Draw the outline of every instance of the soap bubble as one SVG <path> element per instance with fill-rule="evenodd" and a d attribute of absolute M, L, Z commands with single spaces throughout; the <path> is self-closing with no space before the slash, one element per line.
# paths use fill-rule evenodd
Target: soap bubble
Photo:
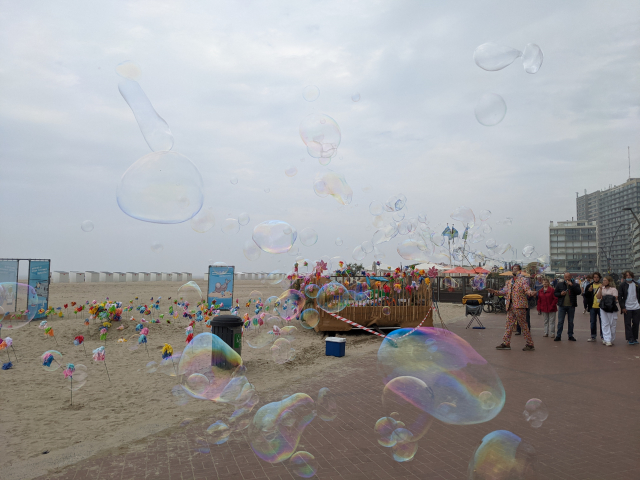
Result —
<path fill-rule="evenodd" d="M 320 418 L 325 421 L 330 421 L 334 420 L 337 416 L 337 404 L 335 396 L 327 387 L 322 387 L 319 391 L 316 404 L 317 404 L 317 413 Z"/>
<path fill-rule="evenodd" d="M 319 98 L 320 92 L 319 88 L 317 86 L 313 85 L 309 85 L 304 87 L 303 92 L 303 98 L 307 101 L 311 102 L 316 100 Z"/>
<path fill-rule="evenodd" d="M 282 338 L 277 338 L 273 344 L 270 349 L 272 357 L 275 363 L 279 364 L 283 364 L 288 362 L 292 360 L 296 351 L 291 347 L 291 343 L 288 339 Z"/>
<path fill-rule="evenodd" d="M 176 385 L 171 390 L 174 400 L 178 406 L 183 406 L 187 404 L 189 400 L 189 398 L 181 385 Z"/>
<path fill-rule="evenodd" d="M 139 220 L 156 223 L 170 224 L 184 222 L 195 216 L 201 209 L 204 197 L 202 192 L 203 182 L 201 175 L 196 166 L 185 156 L 177 152 L 161 151 L 148 154 L 139 159 L 127 169 L 118 183 L 116 191 L 118 205 L 124 213 Z"/>
<path fill-rule="evenodd" d="M 279 303 L 278 310 L 282 319 L 289 321 L 295 319 L 302 311 L 306 301 L 304 294 L 297 290 L 290 289 L 283 292 L 278 299 Z"/>
<path fill-rule="evenodd" d="M 301 230 L 299 236 L 300 241 L 303 245 L 307 246 L 311 246 L 315 244 L 318 239 L 318 235 L 315 230 L 310 228 L 306 228 Z"/>
<path fill-rule="evenodd" d="M 289 468 L 296 476 L 303 478 L 312 478 L 317 472 L 318 468 L 318 464 L 313 455 L 304 451 L 299 451 L 292 455 L 289 462 Z"/>
<path fill-rule="evenodd" d="M 203 233 L 211 229 L 215 224 L 215 219 L 214 212 L 212 207 L 208 207 L 200 210 L 190 221 L 191 228 L 196 232 Z"/>
<path fill-rule="evenodd" d="M 333 159 L 329 158 L 326 158 L 322 157 L 318 159 L 319 163 L 323 166 L 327 166 L 331 161 Z"/>
<path fill-rule="evenodd" d="M 474 52 L 473 58 L 477 66 L 487 71 L 497 71 L 506 67 L 512 63 L 518 58 L 523 55 L 521 51 L 510 47 L 498 45 L 491 43 L 486 43 L 477 47 Z"/>
<path fill-rule="evenodd" d="M 357 93 L 353 95 L 352 94 L 351 98 L 353 102 L 357 102 L 359 101 L 361 97 L 359 93 Z"/>
<path fill-rule="evenodd" d="M 154 373 L 158 370 L 158 366 L 157 362 L 153 361 L 151 361 L 147 363 L 145 367 L 146 373 Z"/>
<path fill-rule="evenodd" d="M 379 216 L 375 216 L 372 222 L 372 225 L 377 228 L 379 228 L 383 226 L 385 222 L 384 221 L 384 217 L 381 215 L 377 215 Z"/>
<path fill-rule="evenodd" d="M 337 246 L 341 246 L 343 244 L 343 240 L 339 237 L 337 237 L 335 241 L 335 243 Z"/>
<path fill-rule="evenodd" d="M 396 437 L 392 437 L 393 432 L 398 428 L 398 422 L 394 418 L 390 417 L 381 417 L 376 423 L 374 427 L 374 433 L 376 434 L 377 440 L 380 445 L 384 447 L 391 447 L 395 445 L 396 441 Z"/>
<path fill-rule="evenodd" d="M 366 256 L 366 254 L 362 248 L 361 245 L 357 245 L 354 249 L 352 253 L 352 258 L 358 262 L 363 260 Z"/>
<path fill-rule="evenodd" d="M 131 61 L 126 61 L 117 65 L 115 71 L 116 69 L 117 74 L 126 79 L 133 80 L 138 80 L 141 74 L 139 67 Z"/>
<path fill-rule="evenodd" d="M 471 239 L 471 243 L 475 244 L 478 243 L 482 242 L 484 239 L 484 235 L 478 232 L 476 232 L 472 234 Z"/>
<path fill-rule="evenodd" d="M 311 329 L 315 328 L 318 324 L 320 320 L 320 316 L 318 311 L 312 308 L 310 308 L 303 311 L 300 316 L 300 322 L 303 327 L 307 329 Z"/>
<path fill-rule="evenodd" d="M 297 167 L 293 166 L 291 166 L 285 170 L 285 175 L 289 177 L 291 177 L 295 176 L 298 172 Z"/>
<path fill-rule="evenodd" d="M 374 246 L 372 242 L 367 240 L 368 241 L 364 241 L 361 245 L 362 250 L 367 254 L 373 252 Z"/>
<path fill-rule="evenodd" d="M 199 373 L 195 373 L 188 376 L 186 380 L 187 385 L 191 391 L 199 395 L 200 395 L 206 391 L 210 384 L 209 379 L 204 375 Z"/>
<path fill-rule="evenodd" d="M 479 216 L 480 220 L 484 222 L 485 221 L 489 219 L 491 215 L 491 211 L 487 210 L 481 210 L 479 214 Z"/>
<path fill-rule="evenodd" d="M 473 277 L 472 282 L 472 288 L 475 290 L 484 290 L 484 289 L 486 285 L 486 275 L 484 274 L 478 274 Z"/>
<path fill-rule="evenodd" d="M 462 206 L 457 208 L 454 212 L 450 214 L 450 217 L 455 220 L 462 222 L 464 226 L 469 225 L 473 226 L 475 220 L 475 216 L 473 212 L 469 207 Z"/>
<path fill-rule="evenodd" d="M 157 242 L 153 242 L 150 247 L 153 253 L 160 253 L 162 252 L 164 247 L 163 246 L 161 243 Z"/>
<path fill-rule="evenodd" d="M 0 330 L 5 329 L 13 330 L 24 326 L 34 319 L 40 308 L 44 308 L 44 298 L 40 299 L 37 294 L 34 288 L 29 285 L 16 282 L 0 282 Z"/>
<path fill-rule="evenodd" d="M 526 73 L 533 74 L 537 73 L 541 66 L 543 62 L 543 53 L 539 46 L 532 43 L 528 43 L 525 48 L 522 57 L 523 66 Z"/>
<path fill-rule="evenodd" d="M 226 218 L 222 223 L 221 227 L 221 231 L 226 234 L 234 234 L 238 233 L 240 229 L 240 225 L 237 219 L 233 218 Z"/>
<path fill-rule="evenodd" d="M 340 128 L 334 119 L 324 114 L 312 113 L 304 118 L 301 123 L 299 129 L 301 138 L 307 147 L 307 151 L 309 155 L 315 158 L 330 158 L 336 155 L 338 147 L 341 141 L 341 133 Z"/>
<path fill-rule="evenodd" d="M 397 252 L 403 259 L 411 261 L 427 261 L 428 253 L 428 248 L 424 242 L 411 239 L 407 239 L 399 243 L 397 247 Z"/>
<path fill-rule="evenodd" d="M 404 396 L 412 405 L 446 423 L 459 425 L 481 423 L 492 419 L 501 411 L 505 400 L 505 393 L 501 381 L 491 366 L 464 340 L 452 332 L 432 327 L 422 327 L 413 331 L 411 335 L 402 338 L 403 333 L 410 333 L 410 329 L 401 329 L 388 334 L 381 344 L 378 353 L 378 371 L 382 374 L 385 384 L 398 377 L 408 377 L 416 379 L 428 386 L 427 390 L 413 387 Z M 494 408 L 486 409 L 478 395 L 485 391 L 490 393 L 497 399 Z M 448 408 L 446 404 L 450 404 L 455 407 Z"/>
<path fill-rule="evenodd" d="M 433 392 L 422 380 L 409 376 L 400 376 L 389 381 L 383 390 L 382 400 L 385 411 L 391 412 L 391 416 L 397 423 L 390 422 L 395 428 L 396 435 L 391 435 L 387 440 L 391 448 L 397 443 L 405 443 L 409 441 L 417 441 L 425 435 L 430 427 L 433 420 L 432 416 L 424 410 L 425 405 L 429 405 L 433 398 Z M 404 431 L 396 432 L 401 427 Z"/>
<path fill-rule="evenodd" d="M 314 284 L 309 284 L 304 288 L 305 295 L 309 298 L 315 299 L 317 296 L 319 292 L 320 288 L 318 285 Z"/>
<path fill-rule="evenodd" d="M 234 176 L 235 177 L 231 177 L 230 182 L 231 184 L 236 185 L 238 182 L 238 178 Z"/>
<path fill-rule="evenodd" d="M 62 354 L 55 350 L 48 350 L 41 355 L 41 364 L 46 372 L 50 372 L 55 371 L 62 367 Z"/>
<path fill-rule="evenodd" d="M 482 408 L 490 410 L 494 408 L 496 405 L 496 399 L 492 393 L 487 391 L 484 391 L 480 393 L 479 398 Z"/>
<path fill-rule="evenodd" d="M 83 387 L 86 384 L 88 375 L 87 366 L 80 364 L 74 364 L 75 369 L 71 377 L 66 377 L 67 388 L 71 390 L 76 391 Z"/>
<path fill-rule="evenodd" d="M 393 213 L 392 218 L 395 222 L 399 222 L 405 218 L 405 212 L 401 211 L 396 211 L 398 212 Z"/>
<path fill-rule="evenodd" d="M 392 436 L 395 440 L 395 444 L 392 448 L 393 458 L 398 462 L 404 462 L 412 460 L 417 451 L 418 445 L 414 438 L 414 436 L 409 430 L 402 428 L 398 428 L 393 432 Z"/>
<path fill-rule="evenodd" d="M 256 244 L 253 240 L 248 240 L 244 242 L 243 249 L 244 256 L 251 261 L 257 260 L 260 256 L 261 250 Z"/>
<path fill-rule="evenodd" d="M 523 247 L 522 253 L 524 257 L 529 258 L 535 253 L 535 248 L 533 245 L 529 244 L 528 244 Z"/>
<path fill-rule="evenodd" d="M 337 313 L 344 309 L 349 304 L 350 294 L 345 286 L 337 282 L 330 282 L 321 287 L 316 300 L 317 306 L 322 309 L 330 313 Z"/>
<path fill-rule="evenodd" d="M 264 280 L 264 282 L 268 284 L 269 285 L 276 285 L 281 283 L 285 277 L 279 270 L 274 270 L 268 274 Z"/>
<path fill-rule="evenodd" d="M 372 201 L 369 207 L 369 209 L 370 213 L 375 216 L 378 216 L 382 214 L 384 210 L 384 208 L 381 202 L 377 201 Z"/>
<path fill-rule="evenodd" d="M 486 224 L 484 226 L 483 224 L 481 231 L 483 232 L 481 233 L 487 234 L 491 233 L 492 229 L 492 228 L 490 225 Z"/>
<path fill-rule="evenodd" d="M 247 343 L 250 348 L 259 349 L 264 347 L 274 342 L 275 338 L 274 331 L 274 326 L 280 327 L 282 320 L 278 317 L 274 315 L 268 315 L 265 317 L 255 316 L 249 321 L 249 325 L 245 325 L 244 337 Z"/>
<path fill-rule="evenodd" d="M 523 414 L 527 422 L 530 422 L 533 428 L 537 428 L 541 426 L 544 421 L 548 418 L 548 410 L 545 404 L 541 400 L 536 398 L 533 398 L 526 402 L 525 409 Z"/>
<path fill-rule="evenodd" d="M 351 188 L 347 183 L 343 175 L 333 172 L 328 172 L 322 175 L 318 174 L 314 182 L 314 191 L 318 196 L 323 197 L 330 195 L 340 203 L 344 205 L 350 204 L 352 200 L 353 192 Z"/>
<path fill-rule="evenodd" d="M 225 443 L 228 439 L 231 432 L 229 428 L 225 423 L 221 421 L 217 421 L 211 425 L 206 429 L 206 433 L 212 437 L 212 441 L 216 444 L 220 445 Z"/>
<path fill-rule="evenodd" d="M 140 85 L 135 80 L 125 79 L 119 82 L 118 87 L 120 93 L 131 109 L 148 146 L 155 152 L 168 151 L 173 147 L 174 139 L 171 131 L 167 123 L 156 111 Z"/>
<path fill-rule="evenodd" d="M 311 397 L 302 393 L 297 393 L 278 402 L 273 402 L 265 405 L 257 411 L 249 427 L 248 433 L 252 449 L 257 456 L 270 463 L 277 463 L 288 459 L 296 450 L 305 427 L 312 421 L 315 415 L 315 403 Z"/>
<path fill-rule="evenodd" d="M 216 401 L 223 401 L 222 397 L 226 389 L 232 380 L 244 375 L 244 369 L 241 357 L 217 336 L 210 333 L 201 333 L 194 337 L 182 353 L 178 366 L 178 374 L 182 380 L 182 387 L 191 397 Z M 200 374 L 206 377 L 209 383 L 201 392 L 193 389 L 188 380 L 193 374 Z"/>
<path fill-rule="evenodd" d="M 492 238 L 488 239 L 487 239 L 485 243 L 486 247 L 491 250 L 497 247 L 497 243 L 495 239 L 490 239 Z"/>
<path fill-rule="evenodd" d="M 193 307 L 197 305 L 202 302 L 205 298 L 198 284 L 194 281 L 189 281 L 181 286 L 178 290 L 177 294 L 178 298 L 184 301 L 189 303 L 189 305 Z"/>
<path fill-rule="evenodd" d="M 271 220 L 260 223 L 256 226 L 253 231 L 252 237 L 254 241 L 264 252 L 277 254 L 288 252 L 292 247 L 297 237 L 297 231 L 290 225 L 284 221 L 276 220 Z"/>
<path fill-rule="evenodd" d="M 485 126 L 493 126 L 499 124 L 504 118 L 507 111 L 507 107 L 505 101 L 500 95 L 493 93 L 489 93 L 482 95 L 475 106 L 475 115 L 478 122 Z"/>
<path fill-rule="evenodd" d="M 247 225 L 250 221 L 250 217 L 248 213 L 244 212 L 242 213 L 240 213 L 238 217 L 238 223 L 242 226 L 243 226 Z"/>
<path fill-rule="evenodd" d="M 488 434 L 483 438 L 481 443 L 475 451 L 469 463 L 468 480 L 524 480 L 537 477 L 537 457 L 533 447 L 511 432 L 503 430 L 498 430 Z"/>
<path fill-rule="evenodd" d="M 81 223 L 81 227 L 82 231 L 87 232 L 91 232 L 94 228 L 94 223 L 88 220 L 86 220 Z"/>

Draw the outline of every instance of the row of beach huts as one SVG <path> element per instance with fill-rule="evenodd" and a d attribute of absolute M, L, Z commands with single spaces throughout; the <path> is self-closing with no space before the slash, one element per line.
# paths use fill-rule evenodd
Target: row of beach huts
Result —
<path fill-rule="evenodd" d="M 52 277 L 53 283 L 95 283 L 154 282 L 162 281 L 187 282 L 193 280 L 192 274 L 187 272 L 127 272 L 87 271 L 83 272 L 73 271 L 69 272 L 65 271 L 54 271 Z M 284 279 L 287 275 L 278 273 L 248 273 L 236 272 L 234 276 L 235 280 L 269 280 L 270 282 Z M 206 279 L 208 275 L 206 272 L 203 277 Z"/>

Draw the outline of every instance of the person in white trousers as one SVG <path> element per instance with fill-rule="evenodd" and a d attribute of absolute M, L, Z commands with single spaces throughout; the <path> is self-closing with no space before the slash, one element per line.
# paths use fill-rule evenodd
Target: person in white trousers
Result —
<path fill-rule="evenodd" d="M 603 344 L 607 346 L 612 346 L 615 339 L 617 316 L 617 309 L 618 291 L 615 287 L 612 277 L 608 276 L 602 280 L 602 288 L 599 289 L 596 295 L 600 303 L 601 322 L 603 338 Z M 611 312 L 606 312 L 602 307 L 603 303 L 602 299 L 607 296 L 612 296 L 616 299 L 614 301 L 615 311 Z"/>

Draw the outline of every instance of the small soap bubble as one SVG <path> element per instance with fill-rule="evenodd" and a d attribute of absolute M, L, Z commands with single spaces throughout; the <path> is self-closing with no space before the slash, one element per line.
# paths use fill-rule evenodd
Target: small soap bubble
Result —
<path fill-rule="evenodd" d="M 478 122 L 485 126 L 494 126 L 500 123 L 504 118 L 507 111 L 507 107 L 505 101 L 500 95 L 493 93 L 489 93 L 482 95 L 475 106 L 475 115 Z"/>
<path fill-rule="evenodd" d="M 335 243 L 338 247 L 339 246 L 343 245 L 343 241 L 341 237 L 337 237 L 335 241 Z"/>
<path fill-rule="evenodd" d="M 300 241 L 303 245 L 307 246 L 311 246 L 315 244 L 318 239 L 318 235 L 315 230 L 310 228 L 306 228 L 301 230 L 299 236 Z"/>
<path fill-rule="evenodd" d="M 491 43 L 486 43 L 477 47 L 473 56 L 475 64 L 486 71 L 498 71 L 510 65 L 518 58 L 522 56 L 522 52 L 507 46 L 498 45 Z"/>
<path fill-rule="evenodd" d="M 318 87 L 314 85 L 309 85 L 304 87 L 303 92 L 303 97 L 306 101 L 310 102 L 314 101 L 318 99 L 320 94 L 320 91 Z"/>
<path fill-rule="evenodd" d="M 357 93 L 353 95 L 352 94 L 351 98 L 353 102 L 357 102 L 359 101 L 361 97 L 359 93 Z"/>
<path fill-rule="evenodd" d="M 266 187 L 268 188 L 264 188 L 264 192 L 266 193 L 270 193 L 270 188 Z"/>
<path fill-rule="evenodd" d="M 257 246 L 253 240 L 248 240 L 244 242 L 243 251 L 244 255 L 248 260 L 253 261 L 257 260 L 260 256 L 262 250 Z"/>
<path fill-rule="evenodd" d="M 94 223 L 88 220 L 86 220 L 81 223 L 81 227 L 82 231 L 87 232 L 91 232 L 94 228 Z"/>
<path fill-rule="evenodd" d="M 214 212 L 212 207 L 207 207 L 200 210 L 190 221 L 191 228 L 195 231 L 199 233 L 204 233 L 212 228 L 215 224 L 215 219 Z"/>
<path fill-rule="evenodd" d="M 368 241 L 364 241 L 361 245 L 362 250 L 367 254 L 373 252 L 374 248 L 374 246 L 372 242 L 367 240 Z"/>
<path fill-rule="evenodd" d="M 231 177 L 230 182 L 231 184 L 236 185 L 238 182 L 238 178 L 236 177 Z"/>
<path fill-rule="evenodd" d="M 387 316 L 390 315 L 391 311 L 390 307 L 388 306 L 384 306 L 382 309 L 382 313 Z"/>
<path fill-rule="evenodd" d="M 383 212 L 384 208 L 381 202 L 377 201 L 372 201 L 369 207 L 369 211 L 372 215 L 376 216 L 380 216 Z"/>
<path fill-rule="evenodd" d="M 516 435 L 508 431 L 498 430 L 488 434 L 483 438 L 481 443 L 475 451 L 469 463 L 468 474 L 468 480 L 524 480 L 536 477 L 536 473 L 538 469 L 535 449 Z"/>
<path fill-rule="evenodd" d="M 312 454 L 304 451 L 299 451 L 292 455 L 289 462 L 289 468 L 296 476 L 303 478 L 311 478 L 316 475 L 318 468 L 318 463 Z"/>
<path fill-rule="evenodd" d="M 295 351 L 291 346 L 291 342 L 287 339 L 281 337 L 276 339 L 272 346 L 270 348 L 272 358 L 276 364 L 283 364 L 289 362 L 294 359 Z"/>
<path fill-rule="evenodd" d="M 285 170 L 285 175 L 289 177 L 291 177 L 295 176 L 298 172 L 297 167 L 293 166 L 291 166 Z"/>
<path fill-rule="evenodd" d="M 250 221 L 250 217 L 248 213 L 244 212 L 238 216 L 238 223 L 242 226 L 243 226 L 247 225 Z"/>
<path fill-rule="evenodd" d="M 62 354 L 58 351 L 54 350 L 48 350 L 41 355 L 41 364 L 44 370 L 48 372 L 56 371 L 63 366 L 63 358 Z"/>
<path fill-rule="evenodd" d="M 223 222 L 221 226 L 221 229 L 223 233 L 228 234 L 234 234 L 238 233 L 240 229 L 240 225 L 237 219 L 233 218 L 228 218 L 223 221 Z"/>
<path fill-rule="evenodd" d="M 314 191 L 318 196 L 323 197 L 330 195 L 340 203 L 343 205 L 347 205 L 351 203 L 353 195 L 353 191 L 349 185 L 348 185 L 344 176 L 335 172 L 328 172 L 324 174 L 317 176 L 314 182 Z"/>
<path fill-rule="evenodd" d="M 305 295 L 309 298 L 315 299 L 317 296 L 319 292 L 320 288 L 318 285 L 314 284 L 308 284 L 304 289 Z"/>
<path fill-rule="evenodd" d="M 164 247 L 163 246 L 161 243 L 157 242 L 153 242 L 151 245 L 151 250 L 155 253 L 160 253 L 162 252 Z"/>
<path fill-rule="evenodd" d="M 523 67 L 526 73 L 533 74 L 538 72 L 543 62 L 543 53 L 539 46 L 532 43 L 528 43 L 525 48 L 522 57 Z"/>
<path fill-rule="evenodd" d="M 366 256 L 366 252 L 363 250 L 361 245 L 357 245 L 354 249 L 352 253 L 352 258 L 358 262 L 363 260 Z"/>
<path fill-rule="evenodd" d="M 492 212 L 488 210 L 481 210 L 479 214 L 479 217 L 482 222 L 487 221 L 491 216 Z"/>
<path fill-rule="evenodd" d="M 211 425 L 207 428 L 206 433 L 211 437 L 211 441 L 218 445 L 223 444 L 227 441 L 229 437 L 231 432 L 227 424 L 221 421 L 217 421 Z"/>

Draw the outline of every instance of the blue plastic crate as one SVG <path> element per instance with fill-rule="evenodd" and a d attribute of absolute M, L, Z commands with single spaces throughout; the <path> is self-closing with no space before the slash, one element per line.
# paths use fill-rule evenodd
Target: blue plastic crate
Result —
<path fill-rule="evenodd" d="M 345 356 L 345 352 L 346 338 L 338 337 L 328 337 L 325 339 L 326 343 L 326 356 L 330 356 L 341 357 Z"/>

